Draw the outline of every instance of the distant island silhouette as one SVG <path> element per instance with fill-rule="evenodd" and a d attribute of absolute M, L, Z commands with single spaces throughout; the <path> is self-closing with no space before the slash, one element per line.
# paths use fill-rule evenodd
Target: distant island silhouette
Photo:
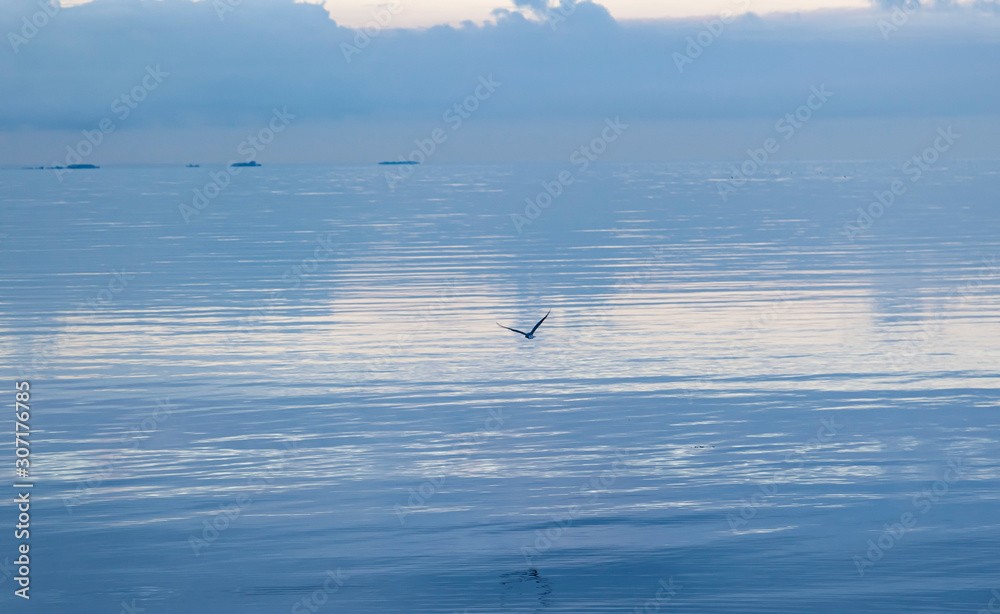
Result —
<path fill-rule="evenodd" d="M 41 170 L 45 169 L 50 170 L 59 170 L 70 169 L 74 170 L 89 169 L 99 169 L 99 166 L 91 164 L 72 164 L 65 166 L 42 166 L 32 167 L 34 166 L 21 167 L 26 170 Z"/>
<path fill-rule="evenodd" d="M 420 164 L 419 162 L 411 161 L 384 161 L 377 163 L 380 165 L 416 165 Z"/>
<path fill-rule="evenodd" d="M 198 164 L 187 164 L 186 167 L 189 168 L 198 168 L 201 166 Z"/>
<path fill-rule="evenodd" d="M 254 160 L 249 162 L 239 162 L 230 164 L 233 167 L 257 167 L 262 166 Z"/>

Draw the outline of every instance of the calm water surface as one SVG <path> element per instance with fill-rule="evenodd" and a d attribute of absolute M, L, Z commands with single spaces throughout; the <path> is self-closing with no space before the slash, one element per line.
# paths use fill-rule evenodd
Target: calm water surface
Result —
<path fill-rule="evenodd" d="M 977 612 L 1000 586 L 1000 409 L 1000 206 L 1000 163 L 943 162 L 914 183 L 891 163 L 774 164 L 725 200 L 716 193 L 729 165 L 621 165 L 588 169 L 545 209 L 524 211 L 562 166 L 425 166 L 389 191 L 381 167 L 266 167 L 245 170 L 200 209 L 181 211 L 221 168 L 110 168 L 70 173 L 61 184 L 50 171 L 0 171 L 3 372 L 32 384 L 32 600 L 14 599 L 14 581 L 1 569 L 4 606 L 42 612 L 117 612 L 133 604 L 147 612 L 545 612 Z M 844 227 L 899 177 L 908 190 L 853 237 Z M 14 508 L 6 497 L 1 560 L 14 558 Z M 531 342 L 496 326 L 529 327 L 551 308 L 552 314 Z"/>

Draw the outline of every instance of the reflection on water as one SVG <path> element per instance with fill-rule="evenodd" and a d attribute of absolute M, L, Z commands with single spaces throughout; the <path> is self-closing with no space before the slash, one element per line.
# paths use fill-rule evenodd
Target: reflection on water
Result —
<path fill-rule="evenodd" d="M 551 584 L 544 577 L 540 576 L 536 569 L 531 568 L 525 571 L 506 573 L 501 576 L 503 589 L 500 606 L 504 609 L 519 611 L 529 611 L 540 612 L 549 606 L 550 602 L 548 597 L 552 592 Z M 515 603 L 522 596 L 527 596 L 528 604 L 523 606 Z"/>
<path fill-rule="evenodd" d="M 898 174 L 889 163 L 781 164 L 724 201 L 716 193 L 726 165 L 635 165 L 601 167 L 580 179 L 519 232 L 512 217 L 554 172 L 545 166 L 423 167 L 390 192 L 378 168 L 265 167 L 243 174 L 187 223 L 179 210 L 212 169 L 111 169 L 68 175 L 62 185 L 46 172 L 2 171 L 3 362 L 32 380 L 37 529 L 32 534 L 34 605 L 40 611 L 110 612 L 132 603 L 151 612 L 628 612 L 977 611 L 997 586 L 997 403 L 1000 325 L 995 163 L 956 163 L 933 170 L 860 234 L 843 229 Z M 495 322 L 533 322 L 549 308 L 553 313 L 532 341 L 497 328 Z"/>

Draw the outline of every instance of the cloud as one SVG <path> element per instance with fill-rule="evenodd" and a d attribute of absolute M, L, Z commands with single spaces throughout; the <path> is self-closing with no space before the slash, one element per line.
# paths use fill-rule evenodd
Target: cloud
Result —
<path fill-rule="evenodd" d="M 0 98 L 0 131 L 86 130 L 110 115 L 113 102 L 140 85 L 150 66 L 168 75 L 131 113 L 121 129 L 248 125 L 267 119 L 275 107 L 289 107 L 303 122 L 439 121 L 442 113 L 472 93 L 479 77 L 491 75 L 504 85 L 477 113 L 477 119 L 540 125 L 554 121 L 599 120 L 611 115 L 651 121 L 696 121 L 778 117 L 799 105 L 811 86 L 824 84 L 838 96 L 822 113 L 831 118 L 996 115 L 1000 81 L 1000 19 L 977 8 L 941 10 L 931 19 L 913 17 L 886 41 L 876 25 L 881 13 L 868 11 L 762 17 L 746 16 L 725 24 L 718 21 L 615 22 L 603 7 L 592 2 L 551 5 L 541 0 L 519 0 L 515 10 L 497 11 L 495 22 L 414 30 L 373 27 L 366 32 L 340 27 L 319 5 L 280 0 L 160 0 L 100 0 L 60 10 L 15 52 L 9 43 L 0 56 L 0 81 L 8 94 Z M 39 11 L 38 1 L 8 0 L 0 7 L 0 33 L 20 33 L 26 20 Z M 545 14 L 562 9 L 565 17 L 554 24 Z M 679 71 L 676 55 L 696 56 Z M 231 9 L 219 15 L 220 2 Z"/>
<path fill-rule="evenodd" d="M 899 6 L 920 7 L 922 4 L 921 0 L 871 0 L 872 5 L 878 8 L 887 10 Z"/>
<path fill-rule="evenodd" d="M 976 0 L 972 5 L 974 9 L 982 12 L 993 13 L 1000 13 L 1000 1 L 996 0 Z"/>
<path fill-rule="evenodd" d="M 537 13 L 544 13 L 548 6 L 547 0 L 514 0 L 514 5 L 519 8 L 527 8 Z"/>
<path fill-rule="evenodd" d="M 931 9 L 938 10 L 960 10 L 967 11 L 971 9 L 978 12 L 994 13 L 1000 11 L 1000 0 L 977 0 L 962 2 L 955 0 L 870 0 L 872 6 L 880 9 L 889 10 L 896 8 L 918 9 L 925 10 Z"/>

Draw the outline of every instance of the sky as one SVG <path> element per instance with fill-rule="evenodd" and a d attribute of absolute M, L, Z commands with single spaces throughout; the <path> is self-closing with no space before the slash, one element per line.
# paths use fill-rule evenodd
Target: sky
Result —
<path fill-rule="evenodd" d="M 334 8 L 288 0 L 101 0 L 49 10 L 42 0 L 6 0 L 0 6 L 0 31 L 7 38 L 0 54 L 0 165 L 51 165 L 75 162 L 74 153 L 88 163 L 221 163 L 250 156 L 262 162 L 370 163 L 428 151 L 426 162 L 562 161 L 603 134 L 608 123 L 626 127 L 607 147 L 607 160 L 740 159 L 772 137 L 782 144 L 778 157 L 828 159 L 876 157 L 905 159 L 932 143 L 937 130 L 950 127 L 964 135 L 958 156 L 995 158 L 1000 137 L 1000 2 L 879 3 L 836 9 L 815 9 L 815 3 L 793 2 L 796 12 L 763 12 L 778 5 L 760 0 L 726 0 L 719 11 L 702 17 L 681 17 L 694 3 L 663 3 L 669 17 L 641 11 L 637 2 L 543 4 L 544 0 L 497 1 L 483 19 L 454 23 L 465 14 L 429 0 L 392 0 L 378 5 L 344 2 Z M 360 9 L 368 10 L 368 22 L 357 22 Z"/>
<path fill-rule="evenodd" d="M 866 0 L 657 0 L 606 0 L 601 3 L 616 20 L 662 19 L 698 17 L 716 15 L 726 10 L 752 11 L 758 14 L 767 14 L 779 12 L 806 12 L 821 9 L 861 9 L 871 5 Z M 404 9 L 394 17 L 393 26 L 406 28 L 427 27 L 443 24 L 457 25 L 466 20 L 478 22 L 490 19 L 493 11 L 503 6 L 495 0 L 406 0 Z M 307 2 L 322 4 L 338 24 L 359 29 L 369 22 L 380 3 L 366 0 L 301 0 Z M 83 4 L 94 0 L 64 0 L 63 7 Z M 975 0 L 961 0 L 953 4 L 969 6 L 975 4 Z"/>

